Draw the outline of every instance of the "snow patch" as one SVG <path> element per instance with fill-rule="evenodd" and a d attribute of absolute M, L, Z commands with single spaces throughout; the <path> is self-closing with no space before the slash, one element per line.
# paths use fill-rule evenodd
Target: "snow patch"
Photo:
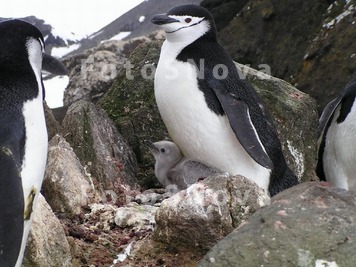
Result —
<path fill-rule="evenodd" d="M 44 82 L 45 92 L 46 92 L 45 99 L 47 104 L 50 108 L 54 108 L 63 106 L 63 97 L 64 91 L 67 86 L 69 82 L 69 77 L 67 76 L 56 76 L 51 79 L 46 80 L 42 81 Z"/>
<path fill-rule="evenodd" d="M 109 39 L 110 41 L 113 40 L 121 40 L 125 38 L 131 34 L 131 31 L 124 31 L 126 32 L 121 32 L 118 34 L 114 36 Z"/>
<path fill-rule="evenodd" d="M 99 31 L 90 35 L 88 38 L 89 39 L 93 39 L 94 38 L 103 32 L 102 30 L 100 31 Z"/>
<path fill-rule="evenodd" d="M 356 7 L 354 5 L 350 5 L 347 9 L 329 22 L 324 24 L 323 27 L 328 29 L 333 27 L 334 26 L 346 17 L 351 14 L 355 12 L 356 11 Z M 328 11 L 329 13 L 331 9 L 333 5 L 333 4 L 331 4 L 328 9 Z M 350 2 L 351 1 L 346 1 L 346 5 L 345 6 L 349 4 Z M 337 3 L 336 1 L 335 4 Z"/>
<path fill-rule="evenodd" d="M 113 265 L 109 266 L 112 267 L 119 262 L 123 262 L 127 257 L 128 255 L 129 257 L 132 247 L 132 241 L 124 250 L 124 252 L 117 255 L 117 260 L 116 258 L 113 262 Z"/>
<path fill-rule="evenodd" d="M 319 259 L 315 261 L 315 267 L 338 267 L 338 264 L 334 261 L 329 262 L 329 261 Z"/>
<path fill-rule="evenodd" d="M 297 150 L 294 146 L 293 147 L 291 143 L 288 139 L 287 142 L 288 148 L 290 152 L 294 159 L 297 166 L 297 174 L 296 172 L 299 182 L 302 177 L 304 173 L 305 169 L 304 164 L 304 157 L 302 153 Z"/>
<path fill-rule="evenodd" d="M 139 19 L 140 24 L 141 23 L 145 21 L 145 16 L 140 16 Z"/>
<path fill-rule="evenodd" d="M 79 48 L 80 48 L 81 45 L 79 44 L 75 44 L 65 47 L 53 47 L 51 53 L 51 55 L 55 57 L 60 58 Z"/>

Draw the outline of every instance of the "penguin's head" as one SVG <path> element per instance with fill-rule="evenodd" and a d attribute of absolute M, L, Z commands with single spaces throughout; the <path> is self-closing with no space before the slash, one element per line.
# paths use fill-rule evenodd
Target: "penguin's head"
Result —
<path fill-rule="evenodd" d="M 152 18 L 151 22 L 161 27 L 165 31 L 167 40 L 173 42 L 182 42 L 191 43 L 201 37 L 207 38 L 216 41 L 216 27 L 213 19 L 209 11 L 202 7 L 195 5 L 182 5 L 173 8 L 165 14 L 156 15 Z"/>
<path fill-rule="evenodd" d="M 8 70 L 25 71 L 30 68 L 32 68 L 36 75 L 41 75 L 42 59 L 44 51 L 44 40 L 40 31 L 33 25 L 20 20 L 15 19 L 6 21 L 0 23 L 0 67 Z"/>
<path fill-rule="evenodd" d="M 145 139 L 145 144 L 148 146 L 156 161 L 156 163 L 166 165 L 167 167 L 171 167 L 177 163 L 182 157 L 181 151 L 180 150 L 175 143 L 168 141 L 161 141 L 153 143 L 153 142 L 146 140 Z"/>

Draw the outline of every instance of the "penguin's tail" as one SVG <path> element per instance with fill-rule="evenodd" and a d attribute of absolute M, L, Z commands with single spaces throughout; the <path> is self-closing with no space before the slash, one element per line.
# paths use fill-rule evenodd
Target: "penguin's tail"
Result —
<path fill-rule="evenodd" d="M 275 179 L 271 179 L 270 185 L 269 186 L 269 190 L 271 197 L 289 188 L 298 184 L 298 179 L 297 177 L 289 167 L 286 167 L 284 173 L 278 177 L 275 177 Z"/>

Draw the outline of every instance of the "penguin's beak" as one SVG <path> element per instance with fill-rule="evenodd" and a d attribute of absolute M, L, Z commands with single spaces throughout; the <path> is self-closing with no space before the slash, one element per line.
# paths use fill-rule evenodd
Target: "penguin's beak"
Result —
<path fill-rule="evenodd" d="M 153 18 L 151 20 L 152 23 L 158 25 L 163 25 L 172 23 L 177 22 L 179 22 L 179 20 L 175 19 L 170 17 L 165 14 L 160 14 L 153 16 Z"/>
<path fill-rule="evenodd" d="M 149 148 L 152 152 L 159 152 L 159 149 L 157 147 L 152 141 L 148 140 L 144 140 L 144 142 Z"/>

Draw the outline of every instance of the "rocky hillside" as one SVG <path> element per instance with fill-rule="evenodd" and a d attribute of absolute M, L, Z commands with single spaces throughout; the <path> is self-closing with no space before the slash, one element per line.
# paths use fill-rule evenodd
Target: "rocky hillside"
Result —
<path fill-rule="evenodd" d="M 338 0 L 334 1 L 326 0 L 307 1 L 299 0 L 288 0 L 284 1 L 272 0 L 261 1 L 257 0 L 238 1 L 203 0 L 202 5 L 210 9 L 220 25 L 220 17 L 232 18 L 228 23 L 224 21 L 220 27 L 219 35 L 222 44 L 237 62 L 248 64 L 257 69 L 260 64 L 268 64 L 271 68 L 272 75 L 292 83 L 299 89 L 309 94 L 317 100 L 318 108 L 320 112 L 329 100 L 335 97 L 346 84 L 356 73 L 356 43 L 352 40 L 356 40 L 356 0 Z"/>
<path fill-rule="evenodd" d="M 176 5 L 188 4 L 199 4 L 202 0 L 167 0 L 163 1 L 159 0 L 146 0 L 112 22 L 87 38 L 80 41 L 79 43 L 80 47 L 69 54 L 71 55 L 99 45 L 102 41 L 109 40 L 112 38 L 123 32 L 128 32 L 129 35 L 122 39 L 130 39 L 146 35 L 156 30 L 157 28 L 150 21 L 154 14 L 164 13 Z"/>

